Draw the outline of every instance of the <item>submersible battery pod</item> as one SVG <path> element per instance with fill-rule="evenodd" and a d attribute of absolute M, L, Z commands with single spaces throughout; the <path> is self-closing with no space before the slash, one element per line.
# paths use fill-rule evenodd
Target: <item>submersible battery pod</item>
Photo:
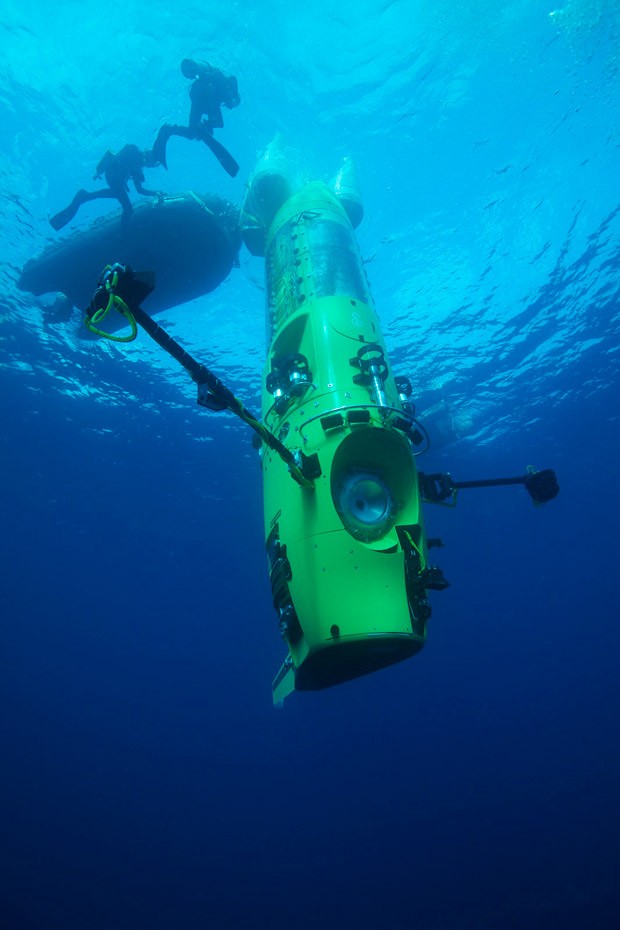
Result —
<path fill-rule="evenodd" d="M 264 423 L 286 447 L 315 461 L 314 488 L 305 489 L 291 481 L 282 458 L 263 445 L 262 457 L 266 543 L 274 606 L 289 653 L 272 686 L 277 703 L 292 691 L 324 688 L 393 664 L 418 652 L 424 644 L 430 608 L 426 590 L 447 586 L 440 571 L 429 567 L 414 449 L 423 440 L 406 397 L 406 379 L 394 378 L 349 216 L 338 196 L 322 183 L 312 183 L 286 199 L 270 221 L 265 238 L 268 325 L 270 342 L 263 379 L 262 410 Z"/>

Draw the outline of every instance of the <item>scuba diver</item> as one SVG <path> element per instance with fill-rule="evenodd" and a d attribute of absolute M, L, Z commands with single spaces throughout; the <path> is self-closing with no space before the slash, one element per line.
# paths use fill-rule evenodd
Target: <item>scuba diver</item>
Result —
<path fill-rule="evenodd" d="M 145 196 L 156 197 L 163 197 L 163 192 L 145 189 L 143 167 L 155 167 L 157 163 L 149 150 L 143 152 L 134 144 L 127 144 L 116 154 L 108 150 L 97 166 L 93 180 L 97 180 L 104 176 L 108 187 L 95 191 L 79 190 L 69 205 L 50 218 L 50 223 L 55 230 L 59 230 L 72 220 L 82 204 L 95 199 L 110 198 L 117 199 L 122 206 L 122 219 L 125 223 L 134 211 L 128 194 L 129 188 L 128 183 L 131 179 L 137 192 Z"/>
<path fill-rule="evenodd" d="M 152 150 L 154 162 L 167 169 L 166 156 L 166 147 L 169 137 L 174 135 L 193 140 L 201 140 L 208 146 L 230 176 L 235 177 L 240 167 L 227 149 L 213 138 L 213 130 L 223 128 L 224 124 L 221 107 L 232 109 L 239 105 L 240 99 L 236 77 L 227 75 L 220 70 L 205 62 L 197 62 L 191 59 L 184 59 L 181 63 L 181 71 L 185 77 L 193 81 L 189 89 L 191 104 L 188 126 L 164 124 L 159 131 Z"/>

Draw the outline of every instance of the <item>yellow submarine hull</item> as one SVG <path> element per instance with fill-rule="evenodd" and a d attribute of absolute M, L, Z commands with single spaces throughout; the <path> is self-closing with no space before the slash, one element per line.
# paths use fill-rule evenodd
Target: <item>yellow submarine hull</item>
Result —
<path fill-rule="evenodd" d="M 262 414 L 265 425 L 292 451 L 315 463 L 314 488 L 306 489 L 293 482 L 281 457 L 264 446 L 262 451 L 265 533 L 273 600 L 288 655 L 272 686 L 276 703 L 293 690 L 311 690 L 327 687 L 385 667 L 415 654 L 424 646 L 429 607 L 426 595 L 427 548 L 413 445 L 420 440 L 390 365 L 351 222 L 338 197 L 323 183 L 311 183 L 285 200 L 268 227 L 265 240 L 269 348 L 262 381 Z"/>

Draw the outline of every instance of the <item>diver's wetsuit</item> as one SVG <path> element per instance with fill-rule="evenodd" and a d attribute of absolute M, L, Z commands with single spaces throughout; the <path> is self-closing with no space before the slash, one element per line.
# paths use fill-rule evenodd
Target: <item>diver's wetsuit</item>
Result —
<path fill-rule="evenodd" d="M 101 177 L 102 170 L 110 191 L 91 192 L 86 199 L 91 200 L 100 197 L 115 197 L 121 204 L 124 213 L 132 213 L 133 209 L 128 194 L 128 181 L 132 180 L 137 192 L 147 196 L 156 196 L 158 192 L 148 190 L 144 188 L 145 177 L 143 172 L 144 156 L 142 152 L 136 145 L 127 144 L 115 155 L 111 154 L 109 159 L 104 158 L 98 167 L 96 177 Z"/>
<path fill-rule="evenodd" d="M 232 108 L 240 103 L 236 78 L 227 75 L 207 63 L 185 61 L 187 75 L 190 65 L 196 76 L 189 90 L 189 94 L 191 103 L 189 121 L 189 129 L 200 129 L 201 125 L 211 131 L 215 128 L 223 128 L 224 124 L 221 108 L 222 105 Z M 202 115 L 206 115 L 207 119 L 201 122 Z"/>
<path fill-rule="evenodd" d="M 82 204 L 92 200 L 112 198 L 117 199 L 121 205 L 123 220 L 127 220 L 134 211 L 128 193 L 128 181 L 132 180 L 137 192 L 146 196 L 159 196 L 159 192 L 144 188 L 144 154 L 136 145 L 127 144 L 116 154 L 109 151 L 102 157 L 93 178 L 98 179 L 104 176 L 108 187 L 92 192 L 84 190 L 78 191 L 70 205 L 50 219 L 51 225 L 57 230 L 66 225 L 75 215 Z"/>
<path fill-rule="evenodd" d="M 181 65 L 183 75 L 194 80 L 188 91 L 191 103 L 188 126 L 165 124 L 160 128 L 152 150 L 154 159 L 166 169 L 166 147 L 168 139 L 173 135 L 195 140 L 209 141 L 214 129 L 223 128 L 224 124 L 221 107 L 225 106 L 230 109 L 236 107 L 240 101 L 238 90 L 237 79 L 224 73 L 205 62 L 196 62 L 190 59 L 184 59 Z"/>

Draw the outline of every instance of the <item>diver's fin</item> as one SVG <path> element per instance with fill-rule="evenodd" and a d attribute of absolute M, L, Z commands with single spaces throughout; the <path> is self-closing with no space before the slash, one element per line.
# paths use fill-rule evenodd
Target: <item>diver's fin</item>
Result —
<path fill-rule="evenodd" d="M 231 177 L 235 177 L 239 170 L 239 165 L 231 154 L 221 143 L 214 139 L 209 135 L 205 133 L 202 137 L 205 144 L 209 147 L 224 169 Z"/>
<path fill-rule="evenodd" d="M 164 169 L 169 170 L 166 161 L 166 145 L 171 134 L 170 129 L 172 128 L 165 124 L 160 129 L 153 145 L 151 152 L 152 156 L 156 163 L 160 164 Z"/>
<path fill-rule="evenodd" d="M 59 211 L 56 215 L 52 216 L 49 221 L 53 228 L 58 231 L 70 222 L 76 214 L 79 208 L 80 204 L 72 200 L 72 203 L 63 210 Z"/>
<path fill-rule="evenodd" d="M 71 202 L 65 209 L 60 211 L 50 218 L 49 222 L 55 230 L 59 230 L 69 223 L 74 217 L 82 204 L 90 198 L 85 190 L 79 190 L 76 194 Z"/>

